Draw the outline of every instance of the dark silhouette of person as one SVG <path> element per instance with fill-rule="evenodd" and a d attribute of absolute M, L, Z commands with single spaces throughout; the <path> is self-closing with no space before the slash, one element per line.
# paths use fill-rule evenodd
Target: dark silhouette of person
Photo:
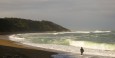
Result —
<path fill-rule="evenodd" d="M 80 50 L 81 54 L 82 56 L 84 51 L 83 47 L 82 46 Z"/>

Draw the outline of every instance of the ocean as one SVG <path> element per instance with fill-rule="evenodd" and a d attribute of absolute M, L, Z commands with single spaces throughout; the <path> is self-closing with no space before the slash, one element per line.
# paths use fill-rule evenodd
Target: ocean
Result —
<path fill-rule="evenodd" d="M 79 51 L 79 48 L 82 47 L 86 48 L 91 49 L 97 49 L 99 51 L 115 51 L 115 31 L 76 31 L 72 32 L 63 32 L 47 33 L 33 33 L 17 34 L 9 36 L 10 40 L 16 41 L 21 43 L 29 45 L 38 47 L 42 47 L 51 49 L 55 49 L 68 52 L 72 52 Z M 96 55 L 104 55 L 102 54 L 106 52 L 104 52 L 100 54 L 97 53 Z M 92 51 L 94 50 L 91 51 L 91 53 L 90 52 L 87 53 L 91 54 L 92 52 L 93 55 Z M 109 54 L 111 55 L 115 55 L 115 53 L 113 54 Z M 77 47 L 76 49 L 75 47 L 76 47 Z M 74 51 L 74 47 L 75 49 Z M 108 57 L 108 54 L 107 55 Z"/>

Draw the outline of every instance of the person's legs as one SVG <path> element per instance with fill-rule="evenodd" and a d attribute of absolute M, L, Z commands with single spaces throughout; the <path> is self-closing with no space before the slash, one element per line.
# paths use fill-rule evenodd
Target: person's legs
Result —
<path fill-rule="evenodd" d="M 83 55 L 83 52 L 81 52 L 81 55 Z"/>

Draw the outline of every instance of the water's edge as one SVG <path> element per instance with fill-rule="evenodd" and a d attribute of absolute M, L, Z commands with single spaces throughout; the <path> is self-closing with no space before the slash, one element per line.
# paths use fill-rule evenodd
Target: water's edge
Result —
<path fill-rule="evenodd" d="M 80 47 L 70 46 L 59 45 L 49 44 L 37 44 L 26 42 L 25 43 L 25 38 L 20 38 L 15 35 L 11 35 L 10 37 L 9 35 L 9 39 L 13 41 L 17 41 L 23 44 L 32 46 L 45 48 L 50 49 L 62 51 L 66 52 L 75 53 L 81 53 L 79 51 Z M 94 49 L 83 48 L 85 49 L 85 53 L 88 54 L 97 55 L 110 56 L 115 57 L 115 51 L 106 51 Z M 95 53 L 94 54 L 94 52 L 95 52 Z"/>

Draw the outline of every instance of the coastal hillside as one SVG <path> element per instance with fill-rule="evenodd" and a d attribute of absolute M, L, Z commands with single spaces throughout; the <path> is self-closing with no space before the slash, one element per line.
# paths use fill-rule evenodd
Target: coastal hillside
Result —
<path fill-rule="evenodd" d="M 69 31 L 69 29 L 67 29 L 57 24 L 50 21 L 43 20 L 41 21 L 35 21 L 27 19 L 17 18 L 0 18 L 0 34 L 5 33 L 17 33 L 21 32 L 19 33 L 32 32 L 51 32 L 49 31 L 54 32 L 67 31 Z"/>

